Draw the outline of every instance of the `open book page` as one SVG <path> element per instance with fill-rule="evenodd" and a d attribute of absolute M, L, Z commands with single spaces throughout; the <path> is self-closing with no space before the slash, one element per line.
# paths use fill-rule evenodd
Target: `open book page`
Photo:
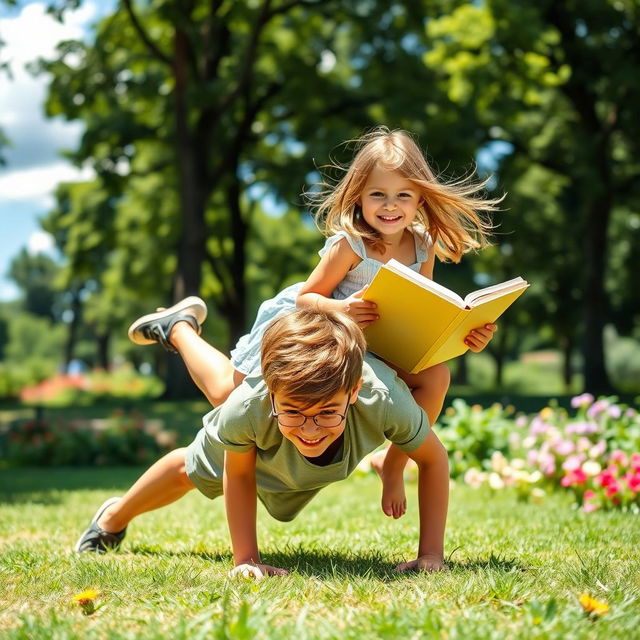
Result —
<path fill-rule="evenodd" d="M 464 298 L 465 305 L 471 308 L 503 296 L 514 291 L 526 288 L 530 285 L 521 277 L 518 277 L 513 279 L 472 292 Z"/>
<path fill-rule="evenodd" d="M 432 292 L 447 301 L 462 309 L 466 308 L 467 304 L 458 294 L 413 270 L 392 258 L 387 262 L 385 266 L 392 271 L 412 281 L 419 286 Z"/>

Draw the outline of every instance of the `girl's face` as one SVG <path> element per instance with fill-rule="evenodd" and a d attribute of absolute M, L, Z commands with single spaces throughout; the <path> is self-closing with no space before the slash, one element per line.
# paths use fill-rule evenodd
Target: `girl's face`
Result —
<path fill-rule="evenodd" d="M 364 219 L 374 230 L 384 236 L 401 236 L 403 231 L 414 221 L 418 208 L 422 203 L 422 199 L 416 186 L 397 171 L 391 171 L 376 167 L 370 173 L 360 197 L 359 201 Z"/>

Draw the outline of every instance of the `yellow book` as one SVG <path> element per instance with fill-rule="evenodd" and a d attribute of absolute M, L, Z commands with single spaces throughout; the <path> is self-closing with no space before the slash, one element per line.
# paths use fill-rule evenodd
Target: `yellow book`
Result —
<path fill-rule="evenodd" d="M 393 259 L 381 267 L 362 298 L 375 302 L 379 318 L 364 330 L 369 349 L 379 356 L 408 372 L 414 373 L 462 354 L 468 350 L 464 340 L 470 330 L 494 322 L 530 285 L 520 277 L 475 291 L 463 298 L 449 289 L 423 276 Z"/>

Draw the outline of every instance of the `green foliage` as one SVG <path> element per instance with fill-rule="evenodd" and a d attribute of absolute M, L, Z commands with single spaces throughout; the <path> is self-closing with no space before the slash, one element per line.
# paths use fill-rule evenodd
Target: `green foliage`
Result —
<path fill-rule="evenodd" d="M 607 365 L 612 379 L 618 388 L 623 392 L 640 394 L 640 341 L 631 337 L 622 337 L 615 335 L 615 330 L 611 329 L 605 333 L 605 343 L 607 347 Z"/>
<path fill-rule="evenodd" d="M 24 296 L 23 303 L 24 310 L 34 315 L 44 317 L 54 321 L 56 317 L 56 311 L 61 312 L 56 307 L 59 294 L 55 286 L 55 279 L 59 271 L 59 267 L 53 259 L 42 253 L 31 255 L 25 248 L 11 262 L 8 275 L 22 291 Z"/>
<path fill-rule="evenodd" d="M 514 411 L 512 407 L 503 408 L 500 404 L 496 403 L 486 410 L 479 405 L 469 406 L 463 399 L 455 399 L 441 420 L 444 428 L 438 431 L 438 435 L 449 452 L 450 458 L 450 471 L 453 478 L 461 475 L 471 466 L 481 467 L 484 461 L 490 459 L 494 452 L 506 453 L 509 449 L 509 437 L 513 430 L 513 417 Z"/>
<path fill-rule="evenodd" d="M 59 365 L 65 334 L 65 327 L 46 318 L 14 310 L 3 316 L 7 332 L 7 341 L 4 347 L 4 357 L 0 364 L 0 397 L 15 397 L 24 386 L 38 383 L 54 374 Z"/>
<path fill-rule="evenodd" d="M 14 422 L 2 436 L 0 442 L 4 443 L 2 457 L 11 465 L 66 466 L 145 465 L 154 461 L 160 456 L 172 449 L 175 444 L 175 434 L 162 430 L 158 424 L 146 424 L 140 415 L 133 413 L 114 412 L 111 417 L 86 424 L 40 421 Z"/>

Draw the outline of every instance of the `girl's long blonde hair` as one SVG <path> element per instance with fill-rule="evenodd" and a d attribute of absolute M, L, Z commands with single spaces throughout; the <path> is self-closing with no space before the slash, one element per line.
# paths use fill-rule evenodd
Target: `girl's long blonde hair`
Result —
<path fill-rule="evenodd" d="M 406 131 L 379 127 L 355 140 L 358 150 L 349 168 L 332 165 L 346 173 L 335 185 L 322 183 L 322 191 L 310 195 L 317 225 L 326 236 L 342 231 L 359 238 L 384 252 L 384 240 L 360 216 L 358 202 L 370 172 L 376 167 L 391 171 L 397 171 L 417 186 L 424 202 L 419 208 L 413 226 L 424 227 L 432 239 L 437 257 L 442 261 L 459 262 L 464 253 L 489 245 L 488 237 L 493 225 L 485 214 L 496 210 L 501 199 L 487 199 L 481 195 L 489 179 L 475 183 L 468 177 L 449 182 L 439 181 L 416 143 Z"/>

